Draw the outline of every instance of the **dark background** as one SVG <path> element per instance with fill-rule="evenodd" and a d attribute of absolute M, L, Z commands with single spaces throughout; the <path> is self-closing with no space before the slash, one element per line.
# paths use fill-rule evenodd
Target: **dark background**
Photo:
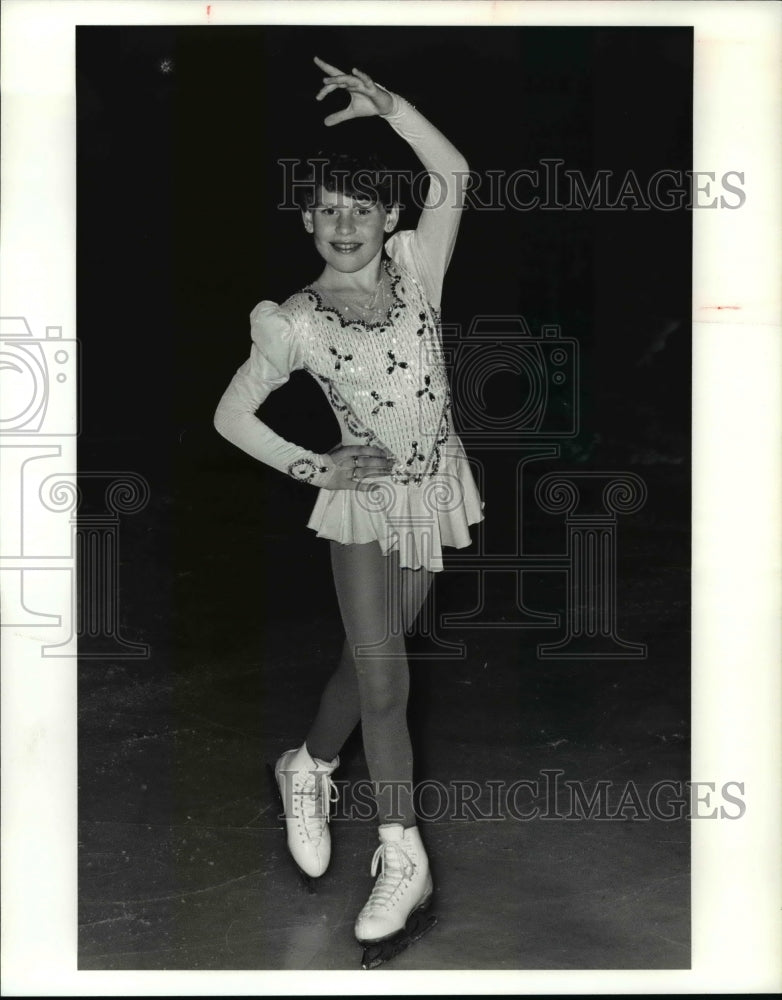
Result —
<path fill-rule="evenodd" d="M 316 492 L 256 463 L 221 439 L 211 426 L 214 409 L 231 376 L 250 351 L 248 312 L 261 298 L 281 301 L 316 276 L 320 265 L 295 212 L 276 208 L 283 194 L 279 157 L 304 156 L 322 147 L 374 148 L 391 167 L 420 169 L 406 145 L 380 119 L 363 119 L 326 130 L 321 120 L 345 98 L 314 102 L 322 77 L 311 58 L 316 54 L 342 68 L 357 66 L 416 105 L 464 153 L 473 171 L 535 169 L 542 158 L 559 157 L 590 180 L 598 170 L 635 171 L 642 182 L 656 171 L 692 168 L 692 31 L 683 28 L 91 27 L 77 28 L 78 164 L 78 333 L 82 354 L 80 471 L 134 471 L 149 480 L 151 500 L 143 511 L 122 520 L 119 621 L 124 639 L 150 643 L 149 660 L 84 662 L 81 671 L 81 817 L 123 813 L 116 788 L 96 764 L 108 721 L 127 714 L 130 696 L 151 699 L 163 726 L 223 704 L 225 726 L 231 725 L 230 698 L 266 705 L 249 727 L 275 716 L 278 687 L 264 678 L 268 664 L 317 660 L 318 677 L 296 691 L 298 724 L 308 718 L 333 658 L 331 630 L 339 630 L 325 543 L 305 527 Z M 542 472 L 567 469 L 635 471 L 650 492 L 643 510 L 619 521 L 620 634 L 649 644 L 649 660 L 633 663 L 549 662 L 527 681 L 513 675 L 485 716 L 515 746 L 563 725 L 574 740 L 686 739 L 689 723 L 690 364 L 691 214 L 679 211 L 516 211 L 466 211 L 443 292 L 443 321 L 466 329 L 477 315 L 522 315 L 533 332 L 554 323 L 581 345 L 580 433 L 561 443 L 561 458 L 530 466 L 529 487 Z M 123 792 L 130 813 L 174 821 L 190 810 L 200 764 L 184 736 L 163 743 L 142 797 Z M 297 372 L 264 406 L 263 418 L 286 437 L 318 452 L 338 442 L 338 427 L 315 381 Z M 513 479 L 518 453 L 467 448 L 484 466 L 488 549 L 507 552 L 518 508 Z M 563 551 L 562 520 L 538 512 L 531 494 L 525 506 L 526 548 L 541 552 Z M 492 406 L 501 414 L 517 406 L 518 385 L 500 373 L 491 383 Z M 557 637 L 534 630 L 509 634 L 514 656 L 535 663 L 535 643 Z M 542 578 L 529 584 L 541 610 L 561 610 L 562 591 Z M 429 673 L 418 678 L 417 725 L 424 729 L 435 702 Z M 495 616 L 514 614 L 513 593 L 492 596 Z M 248 668 L 220 680 L 222 665 L 239 658 Z M 415 212 L 405 211 L 400 226 L 415 226 Z M 470 649 L 482 660 L 478 635 Z"/>

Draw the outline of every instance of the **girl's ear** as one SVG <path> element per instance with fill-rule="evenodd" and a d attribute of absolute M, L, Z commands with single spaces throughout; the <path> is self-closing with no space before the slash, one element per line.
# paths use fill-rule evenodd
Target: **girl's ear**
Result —
<path fill-rule="evenodd" d="M 302 218 L 305 230 L 309 233 L 313 233 L 314 229 L 312 218 L 312 211 L 308 209 L 302 212 Z"/>
<path fill-rule="evenodd" d="M 399 216 L 399 205 L 394 205 L 387 213 L 384 228 L 386 232 L 392 232 L 395 228 L 398 222 Z"/>

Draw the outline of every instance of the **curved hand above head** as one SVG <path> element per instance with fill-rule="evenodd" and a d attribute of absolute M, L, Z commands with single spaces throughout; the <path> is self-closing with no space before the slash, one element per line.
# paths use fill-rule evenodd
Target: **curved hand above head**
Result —
<path fill-rule="evenodd" d="M 353 118 L 388 114 L 393 108 L 393 99 L 389 93 L 370 79 L 364 72 L 354 68 L 350 74 L 346 74 L 337 68 L 314 56 L 314 63 L 329 75 L 324 78 L 324 85 L 315 98 L 319 101 L 335 90 L 346 90 L 350 96 L 350 104 L 342 110 L 329 115 L 323 120 L 326 126 L 334 125 Z"/>

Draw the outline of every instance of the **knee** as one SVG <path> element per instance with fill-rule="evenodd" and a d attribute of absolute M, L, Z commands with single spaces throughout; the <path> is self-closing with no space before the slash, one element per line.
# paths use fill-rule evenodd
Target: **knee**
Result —
<path fill-rule="evenodd" d="M 401 676 L 401 672 L 396 672 L 392 675 L 379 676 L 379 672 L 373 672 L 371 667 L 365 671 L 359 671 L 359 679 L 361 695 L 362 714 L 369 713 L 378 716 L 385 716 L 406 710 L 409 690 L 409 682 L 407 676 Z"/>

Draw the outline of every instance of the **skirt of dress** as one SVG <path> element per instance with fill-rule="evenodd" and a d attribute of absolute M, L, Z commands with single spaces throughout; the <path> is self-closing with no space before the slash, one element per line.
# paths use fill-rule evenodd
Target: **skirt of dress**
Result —
<path fill-rule="evenodd" d="M 468 526 L 483 521 L 483 505 L 460 439 L 453 434 L 446 443 L 439 471 L 419 484 L 394 483 L 389 476 L 376 480 L 367 490 L 320 490 L 308 525 L 318 536 L 347 544 L 378 542 L 385 556 L 396 549 L 400 554 L 400 566 L 413 569 L 425 568 L 437 573 L 443 569 L 442 546 L 464 548 L 472 542 Z"/>

